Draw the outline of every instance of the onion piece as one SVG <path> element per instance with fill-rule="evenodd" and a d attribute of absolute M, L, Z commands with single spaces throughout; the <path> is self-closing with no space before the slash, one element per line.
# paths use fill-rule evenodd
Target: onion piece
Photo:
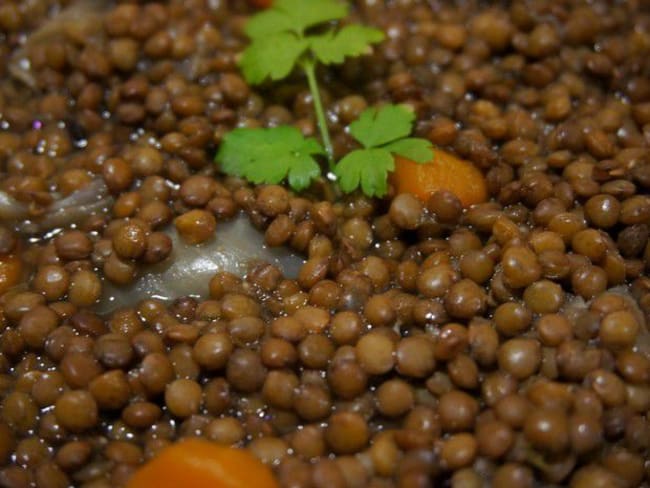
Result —
<path fill-rule="evenodd" d="M 38 231 L 40 232 L 79 223 L 91 215 L 107 211 L 112 204 L 113 200 L 102 178 L 98 178 L 85 187 L 72 193 L 65 198 L 56 201 L 49 207 L 44 215 L 36 222 Z"/>
<path fill-rule="evenodd" d="M 32 215 L 27 204 L 18 201 L 5 192 L 0 191 L 0 217 L 3 221 L 12 222 L 16 231 L 25 235 L 33 235 L 79 223 L 89 216 L 97 213 L 104 212 L 112 205 L 113 200 L 102 178 L 97 178 L 88 185 L 53 203 L 41 214 L 37 216 Z"/>
<path fill-rule="evenodd" d="M 7 193 L 3 191 L 0 191 L 0 220 L 5 221 L 15 221 L 28 218 L 29 212 L 27 205 L 15 199 Z"/>
<path fill-rule="evenodd" d="M 175 227 L 171 226 L 165 230 L 173 242 L 173 251 L 165 262 L 145 269 L 140 277 L 131 286 L 119 287 L 108 282 L 104 283 L 104 295 L 98 307 L 100 313 L 108 312 L 118 308 L 135 306 L 140 301 L 151 298 L 170 300 L 184 296 L 207 297 L 209 281 L 216 272 L 225 271 L 244 277 L 253 264 L 265 262 L 275 265 L 289 278 L 295 278 L 304 261 L 302 257 L 285 248 L 270 248 L 265 244 L 263 234 L 253 227 L 246 215 L 240 215 L 232 220 L 218 224 L 215 237 L 209 242 L 199 245 L 191 245 L 184 242 L 177 233 Z"/>

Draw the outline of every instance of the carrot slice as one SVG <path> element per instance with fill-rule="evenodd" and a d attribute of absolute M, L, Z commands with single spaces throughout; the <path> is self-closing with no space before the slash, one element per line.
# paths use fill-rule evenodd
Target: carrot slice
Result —
<path fill-rule="evenodd" d="M 204 488 L 278 488 L 278 484 L 269 468 L 263 464 L 246 450 L 227 447 L 204 440 L 196 439 L 187 439 L 174 444 L 164 449 L 148 463 L 138 470 L 128 482 L 127 488 L 177 488 L 181 487 Z"/>
<path fill-rule="evenodd" d="M 424 202 L 434 193 L 439 190 L 447 190 L 455 194 L 465 207 L 486 201 L 488 196 L 486 181 L 481 171 L 470 162 L 460 159 L 448 152 L 435 147 L 434 157 L 430 163 L 420 164 L 398 156 L 395 157 L 395 170 L 393 174 L 393 182 L 398 193 L 412 193 Z"/>

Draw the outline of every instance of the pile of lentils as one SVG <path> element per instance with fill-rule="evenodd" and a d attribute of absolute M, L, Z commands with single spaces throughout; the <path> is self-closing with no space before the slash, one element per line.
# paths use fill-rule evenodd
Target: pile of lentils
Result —
<path fill-rule="evenodd" d="M 344 129 L 366 107 L 381 101 L 410 104 L 418 115 L 416 134 L 475 164 L 486 176 L 491 200 L 464 210 L 455 196 L 442 190 L 423 203 L 408 193 L 374 201 L 359 194 L 337 198 L 320 186 L 298 196 L 281 186 L 255 186 L 221 174 L 212 159 L 224 135 L 233 128 L 292 124 L 313 135 L 312 101 L 300 76 L 278 85 L 252 89 L 242 78 L 235 63 L 247 42 L 242 29 L 251 11 L 245 0 L 94 1 L 4 0 L 0 6 L 0 191 L 28 204 L 32 214 L 100 179 L 114 198 L 110 207 L 68 227 L 40 235 L 23 235 L 7 220 L 0 228 L 0 486 L 8 488 L 120 487 L 137 468 L 167 445 L 191 436 L 248 449 L 272 467 L 282 487 L 505 487 L 568 486 L 580 488 L 649 486 L 650 482 L 650 277 L 650 11 L 645 1 L 519 0 L 508 2 L 413 0 L 356 0 L 351 20 L 383 28 L 388 38 L 370 54 L 320 73 L 337 155 L 354 146 Z M 243 211 L 271 246 L 286 246 L 307 259 L 296 277 L 286 277 L 278 267 L 257 263 L 243 278 L 220 271 L 205 286 L 205 296 L 117 304 L 113 313 L 99 314 L 94 307 L 107 285 L 124 287 L 170 256 L 173 245 L 165 230 L 174 224 L 185 241 L 200 244 L 219 232 L 219 223 Z M 93 29 L 56 19 L 56 11 L 81 3 Z"/>

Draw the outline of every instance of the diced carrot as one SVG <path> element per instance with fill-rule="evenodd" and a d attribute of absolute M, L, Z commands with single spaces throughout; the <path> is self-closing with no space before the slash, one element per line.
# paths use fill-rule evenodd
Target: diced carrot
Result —
<path fill-rule="evenodd" d="M 439 190 L 447 190 L 455 194 L 465 207 L 486 201 L 488 196 L 486 181 L 481 171 L 472 164 L 438 148 L 434 148 L 434 159 L 429 163 L 419 164 L 407 159 L 397 156 L 395 158 L 395 169 L 392 179 L 398 193 L 412 193 L 424 202 L 434 193 Z"/>
<path fill-rule="evenodd" d="M 270 469 L 245 450 L 228 447 L 204 440 L 196 439 L 188 439 L 176 443 L 164 449 L 149 462 L 137 471 L 128 482 L 127 488 L 177 488 L 181 487 L 204 488 L 278 488 L 278 484 Z"/>

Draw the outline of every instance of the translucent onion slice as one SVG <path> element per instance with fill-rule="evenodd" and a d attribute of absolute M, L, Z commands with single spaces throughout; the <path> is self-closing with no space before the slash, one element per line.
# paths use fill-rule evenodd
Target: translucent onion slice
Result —
<path fill-rule="evenodd" d="M 84 219 L 94 214 L 105 212 L 112 204 L 113 200 L 102 178 L 97 178 L 83 188 L 72 193 L 66 197 L 55 201 L 41 214 L 36 216 L 32 215 L 28 204 L 18 201 L 5 192 L 0 191 L 0 220 L 12 223 L 16 231 L 25 235 L 32 235 L 44 233 L 53 229 L 62 228 L 81 223 Z"/>
<path fill-rule="evenodd" d="M 179 237 L 174 227 L 170 226 L 166 231 L 173 242 L 173 252 L 165 262 L 142 270 L 138 279 L 132 284 L 126 287 L 120 287 L 106 282 L 103 297 L 98 310 L 104 313 L 118 308 L 134 306 L 142 300 L 150 298 L 169 300 L 185 296 L 205 297 L 208 293 L 209 282 L 216 272 L 223 271 L 232 273 L 243 277 L 255 263 L 265 262 L 275 265 L 289 278 L 295 278 L 304 261 L 302 257 L 285 248 L 270 248 L 265 244 L 263 234 L 253 227 L 245 215 L 240 215 L 232 220 L 218 224 L 215 238 L 201 245 L 189 245 Z"/>

